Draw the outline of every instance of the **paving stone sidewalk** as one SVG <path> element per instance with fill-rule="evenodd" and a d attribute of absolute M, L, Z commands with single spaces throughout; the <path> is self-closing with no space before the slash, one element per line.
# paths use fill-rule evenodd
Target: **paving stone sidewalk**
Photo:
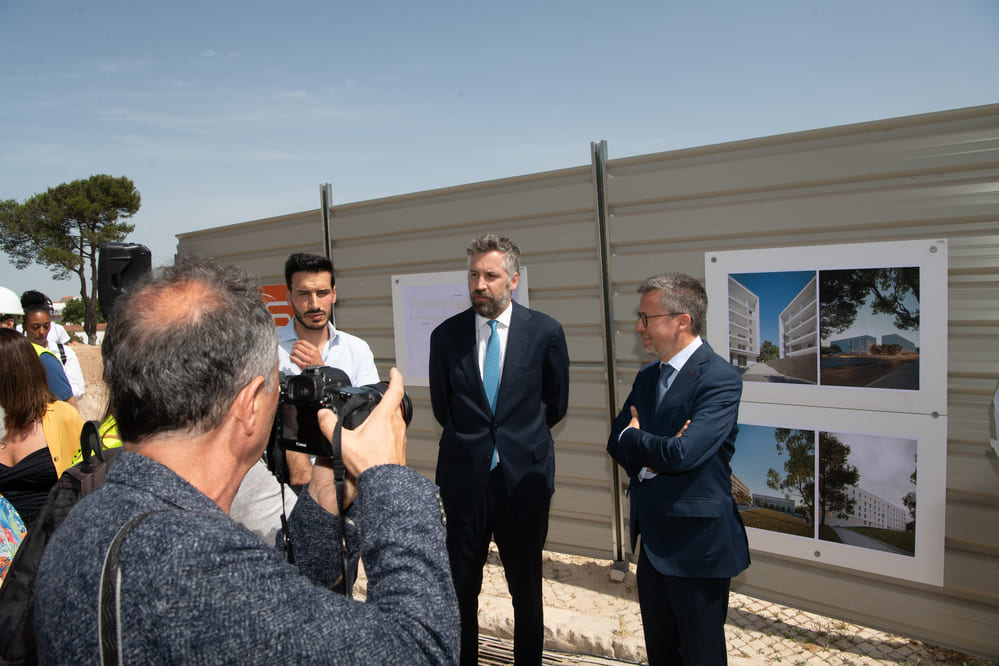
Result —
<path fill-rule="evenodd" d="M 923 664 L 988 665 L 994 662 L 958 653 L 910 639 L 760 600 L 732 592 L 726 632 L 730 664 L 737 666 L 776 664 L 823 666 L 886 664 L 910 665 Z M 545 604 L 546 649 L 567 653 L 591 655 L 627 663 L 645 663 L 645 649 L 638 604 L 634 564 L 620 581 L 611 581 L 611 561 L 545 552 L 543 591 Z M 480 596 L 480 632 L 485 635 L 513 638 L 512 608 L 498 555 L 493 546 L 484 573 L 483 590 Z"/>
<path fill-rule="evenodd" d="M 927 664 L 997 666 L 994 662 L 909 639 L 732 592 L 726 630 L 730 666 L 753 666 L 779 664 L 798 666 L 900 665 L 911 666 Z M 545 637 L 546 663 L 646 664 L 634 564 L 617 580 L 612 580 L 612 561 L 546 552 L 544 566 Z M 513 611 L 498 554 L 493 544 L 485 567 L 479 613 L 480 634 L 509 642 L 513 635 Z M 366 583 L 362 569 L 356 591 L 362 598 Z M 588 655 L 594 659 L 576 660 L 571 656 Z M 503 663 L 501 658 L 493 658 L 486 663 Z M 501 644 L 496 653 L 505 654 Z M 551 660 L 550 655 L 563 655 Z"/>

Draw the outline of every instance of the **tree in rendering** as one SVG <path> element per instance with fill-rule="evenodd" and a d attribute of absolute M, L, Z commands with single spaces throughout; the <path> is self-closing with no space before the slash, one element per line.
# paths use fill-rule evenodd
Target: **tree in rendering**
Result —
<path fill-rule="evenodd" d="M 817 513 L 820 525 L 824 525 L 827 515 L 845 518 L 854 511 L 855 500 L 851 499 L 847 491 L 859 481 L 859 472 L 856 467 L 849 464 L 850 447 L 839 440 L 835 435 L 825 432 L 819 432 L 818 511 L 815 510 L 815 484 L 814 431 L 782 428 L 775 428 L 775 441 L 777 452 L 785 455 L 783 474 L 772 468 L 767 471 L 767 487 L 797 496 L 801 501 L 799 511 L 811 522 Z"/>
<path fill-rule="evenodd" d="M 916 491 L 909 491 L 901 500 L 910 513 L 912 520 L 907 522 L 907 528 L 911 531 L 915 531 L 916 507 Z M 909 480 L 913 486 L 917 486 L 917 479 L 918 459 L 914 455 L 914 469 Z"/>
<path fill-rule="evenodd" d="M 859 470 L 849 463 L 850 446 L 843 443 L 833 433 L 819 432 L 819 505 L 820 525 L 824 525 L 827 516 L 834 515 L 843 520 L 855 511 L 855 500 L 849 497 L 848 489 L 855 486 L 860 478 Z"/>
<path fill-rule="evenodd" d="M 779 359 L 779 347 L 770 341 L 768 340 L 764 340 L 760 348 L 760 352 L 757 361 L 759 362 L 763 362 Z"/>
<path fill-rule="evenodd" d="M 918 305 L 920 293 L 919 267 L 901 267 L 895 268 L 832 270 L 820 271 L 819 280 L 820 302 L 820 338 L 825 339 L 832 335 L 849 329 L 856 319 L 860 308 L 869 301 L 872 312 L 876 314 L 887 314 L 893 317 L 895 326 L 900 330 L 914 330 L 919 328 L 919 310 Z M 908 305 L 911 296 L 915 297 L 916 307 Z"/>
<path fill-rule="evenodd" d="M 778 454 L 784 454 L 783 475 L 777 470 L 772 468 L 767 471 L 766 482 L 768 487 L 783 492 L 789 500 L 793 496 L 801 502 L 796 502 L 797 510 L 810 524 L 814 516 L 814 431 L 782 428 L 775 428 L 775 443 Z"/>

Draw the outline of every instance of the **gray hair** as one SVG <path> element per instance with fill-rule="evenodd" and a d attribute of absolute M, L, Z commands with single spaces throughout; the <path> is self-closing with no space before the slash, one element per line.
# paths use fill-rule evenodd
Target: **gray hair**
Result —
<path fill-rule="evenodd" d="M 122 440 L 137 443 L 156 435 L 184 431 L 193 435 L 207 433 L 220 424 L 238 393 L 257 376 L 263 376 L 271 387 L 277 362 L 277 331 L 253 277 L 244 270 L 202 258 L 180 259 L 176 265 L 160 269 L 155 276 L 149 274 L 139 286 L 116 299 L 102 345 L 105 379 L 109 390 L 110 407 Z"/>
<path fill-rule="evenodd" d="M 504 253 L 504 266 L 510 279 L 519 272 L 520 264 L 520 249 L 509 238 L 495 234 L 485 234 L 472 240 L 466 251 L 469 262 L 474 255 L 488 252 L 497 251 Z"/>
<path fill-rule="evenodd" d="M 646 279 L 637 289 L 639 294 L 655 290 L 661 290 L 660 303 L 666 312 L 690 314 L 691 322 L 691 332 L 695 335 L 700 335 L 704 329 L 707 306 L 707 295 L 705 289 L 697 279 L 687 274 L 678 272 L 671 272 L 657 275 Z"/>

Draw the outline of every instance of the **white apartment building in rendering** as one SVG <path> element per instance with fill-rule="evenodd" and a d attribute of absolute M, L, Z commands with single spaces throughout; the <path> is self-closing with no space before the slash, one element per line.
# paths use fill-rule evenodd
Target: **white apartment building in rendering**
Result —
<path fill-rule="evenodd" d="M 744 368 L 756 363 L 760 350 L 760 330 L 759 297 L 729 275 L 728 280 L 729 360 L 734 365 Z"/>
<path fill-rule="evenodd" d="M 859 487 L 854 486 L 846 489 L 847 496 L 854 500 L 854 510 L 845 518 L 838 518 L 834 512 L 827 513 L 825 523 L 830 526 L 840 526 L 851 527 L 864 526 L 896 531 L 904 531 L 909 518 L 909 513 L 907 509 L 896 505 L 873 494 Z"/>
<path fill-rule="evenodd" d="M 779 315 L 779 347 L 780 359 L 818 353 L 818 308 L 817 277 L 813 276 L 811 280 L 805 285 Z"/>

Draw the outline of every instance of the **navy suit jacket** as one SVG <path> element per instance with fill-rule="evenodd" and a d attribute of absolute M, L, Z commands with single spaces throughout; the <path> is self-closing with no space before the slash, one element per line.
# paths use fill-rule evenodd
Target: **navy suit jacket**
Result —
<path fill-rule="evenodd" d="M 550 428 L 563 418 L 568 408 L 569 362 L 564 333 L 560 324 L 548 315 L 525 308 L 514 301 L 495 413 L 490 409 L 478 365 L 474 311 L 470 308 L 444 321 L 431 333 L 429 378 L 432 407 L 436 419 L 443 427 L 435 476 L 450 520 L 460 521 L 475 510 L 488 476 L 494 447 L 498 448 L 501 463 L 500 468 L 515 511 L 530 511 L 539 499 L 549 499 L 554 489 L 554 451 Z"/>
<path fill-rule="evenodd" d="M 660 362 L 647 364 L 638 374 L 622 410 L 613 423 L 607 451 L 630 475 L 631 541 L 633 550 L 639 533 L 650 561 L 661 574 L 682 577 L 733 577 L 750 565 L 746 532 L 732 494 L 730 461 L 733 455 L 742 380 L 737 370 L 704 343 L 697 349 L 677 375 L 661 406 L 655 404 Z M 638 409 L 640 428 L 627 429 L 632 404 Z M 637 474 L 645 466 L 659 475 L 640 482 Z M 675 436 L 688 419 L 691 423 L 681 437 Z"/>

